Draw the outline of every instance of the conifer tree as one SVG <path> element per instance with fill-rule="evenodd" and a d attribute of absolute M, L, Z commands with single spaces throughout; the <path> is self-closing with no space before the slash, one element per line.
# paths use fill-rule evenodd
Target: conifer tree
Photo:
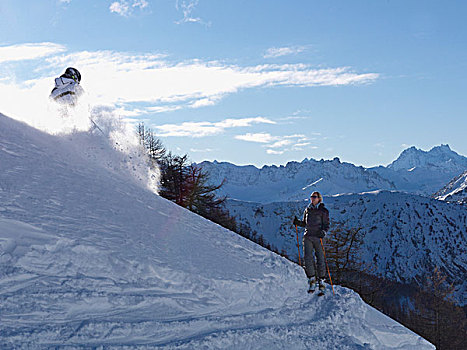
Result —
<path fill-rule="evenodd" d="M 144 123 L 139 123 L 138 125 L 137 132 L 141 145 L 145 148 L 150 160 L 152 165 L 155 166 L 157 162 L 159 165 L 164 158 L 166 154 L 166 150 L 161 141 L 157 138 L 155 134 L 152 130 L 145 127 Z"/>
<path fill-rule="evenodd" d="M 167 152 L 161 141 L 158 139 L 152 130 L 145 127 L 143 123 L 139 123 L 137 131 L 141 143 L 145 148 L 153 166 L 159 166 L 161 173 L 161 186 L 159 194 L 181 206 L 186 208 L 216 223 L 233 231 L 237 229 L 235 219 L 231 217 L 225 207 L 225 197 L 217 197 L 216 192 L 223 186 L 224 182 L 217 185 L 211 185 L 209 181 L 209 174 L 205 170 L 198 166 L 190 163 L 187 155 L 180 156 Z"/>
<path fill-rule="evenodd" d="M 169 152 L 167 156 L 162 159 L 161 166 L 161 184 L 160 195 L 172 201 L 181 206 L 186 207 L 186 197 L 188 190 L 188 184 L 186 180 L 188 176 L 188 155 L 181 156 L 177 156 Z"/>

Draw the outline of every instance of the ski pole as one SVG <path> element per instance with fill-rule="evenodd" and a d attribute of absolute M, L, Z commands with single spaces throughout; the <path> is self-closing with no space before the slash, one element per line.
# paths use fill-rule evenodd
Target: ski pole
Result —
<path fill-rule="evenodd" d="M 297 246 L 298 252 L 299 261 L 299 265 L 302 266 L 301 261 L 300 249 L 299 245 L 298 230 L 297 225 L 295 225 L 296 229 Z"/>
<path fill-rule="evenodd" d="M 333 295 L 335 295 L 335 294 L 332 281 L 329 268 L 327 263 L 326 254 L 325 256 L 325 251 L 323 243 L 322 238 L 320 238 L 321 245 L 323 250 L 325 260 L 327 269 L 328 270 L 328 274 L 330 279 L 331 287 L 332 285 Z"/>

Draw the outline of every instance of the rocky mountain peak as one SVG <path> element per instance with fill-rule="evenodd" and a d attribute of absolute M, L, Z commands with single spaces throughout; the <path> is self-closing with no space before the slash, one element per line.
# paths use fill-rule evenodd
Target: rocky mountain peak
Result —
<path fill-rule="evenodd" d="M 442 144 L 439 146 L 435 146 L 429 151 L 424 151 L 413 146 L 404 150 L 397 159 L 387 167 L 396 171 L 403 170 L 412 171 L 418 168 L 437 168 L 435 167 L 449 168 L 454 167 L 459 168 L 463 168 L 467 167 L 467 158 L 453 151 L 448 144 Z"/>

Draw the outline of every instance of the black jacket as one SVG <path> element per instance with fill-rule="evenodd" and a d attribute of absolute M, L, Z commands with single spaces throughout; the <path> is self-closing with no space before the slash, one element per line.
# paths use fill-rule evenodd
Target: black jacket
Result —
<path fill-rule="evenodd" d="M 303 220 L 298 225 L 305 228 L 305 232 L 304 236 L 312 236 L 321 238 L 324 237 L 330 226 L 329 211 L 325 207 L 323 203 L 320 203 L 317 208 L 314 207 L 310 204 L 305 210 L 303 216 Z"/>

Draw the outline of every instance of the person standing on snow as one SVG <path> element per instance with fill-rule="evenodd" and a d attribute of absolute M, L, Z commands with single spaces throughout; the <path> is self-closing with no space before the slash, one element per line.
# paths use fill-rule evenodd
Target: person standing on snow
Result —
<path fill-rule="evenodd" d="M 320 291 L 323 292 L 325 288 L 324 282 L 325 272 L 325 261 L 323 248 L 321 244 L 321 239 L 324 238 L 330 226 L 329 213 L 322 202 L 324 197 L 318 192 L 314 192 L 311 196 L 311 202 L 304 212 L 302 221 L 295 217 L 294 218 L 293 224 L 301 227 L 305 227 L 305 231 L 303 239 L 305 269 L 309 282 L 309 288 L 308 292 L 313 292 L 317 282 Z"/>
<path fill-rule="evenodd" d="M 84 89 L 80 86 L 81 76 L 80 72 L 75 68 L 71 67 L 67 67 L 66 72 L 59 77 L 55 79 L 55 88 L 51 91 L 50 98 L 61 104 L 66 105 L 72 106 L 76 105 L 78 97 L 84 93 Z"/>

